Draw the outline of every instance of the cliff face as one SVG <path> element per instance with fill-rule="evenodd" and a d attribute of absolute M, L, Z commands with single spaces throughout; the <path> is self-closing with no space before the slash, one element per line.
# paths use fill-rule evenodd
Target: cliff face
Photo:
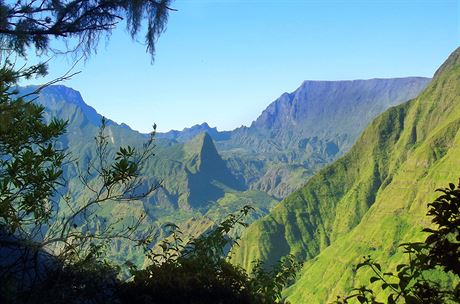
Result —
<path fill-rule="evenodd" d="M 378 79 L 345 81 L 305 81 L 295 92 L 283 94 L 269 106 L 249 127 L 242 127 L 231 132 L 229 139 L 216 141 L 217 148 L 226 158 L 246 161 L 256 158 L 264 162 L 264 167 L 257 172 L 256 180 L 246 174 L 242 177 L 251 189 L 262 190 L 278 198 L 283 198 L 304 183 L 307 178 L 324 166 L 337 159 L 348 151 L 368 124 L 378 115 L 387 109 L 417 96 L 428 84 L 429 78 L 411 78 Z M 234 174 L 241 172 L 239 166 Z"/>

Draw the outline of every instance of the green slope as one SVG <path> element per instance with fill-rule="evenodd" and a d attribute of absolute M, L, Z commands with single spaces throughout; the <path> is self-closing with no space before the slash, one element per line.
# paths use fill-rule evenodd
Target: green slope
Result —
<path fill-rule="evenodd" d="M 457 49 L 436 73 L 432 82 L 419 97 L 405 104 L 391 108 L 373 121 L 346 155 L 311 178 L 304 187 L 290 195 L 267 216 L 251 225 L 240 243 L 241 247 L 235 249 L 234 260 L 246 267 L 250 266 L 250 261 L 257 258 L 271 262 L 288 253 L 293 253 L 301 259 L 307 261 L 297 283 L 285 292 L 292 303 L 323 303 L 333 300 L 338 293 L 363 280 L 352 271 L 352 264 L 360 260 L 362 254 L 371 254 L 386 263 L 395 263 L 400 257 L 396 246 L 403 241 L 410 241 L 421 237 L 420 233 L 421 227 L 427 225 L 426 203 L 435 197 L 434 189 L 456 180 L 460 174 L 460 107 L 460 49 Z"/>

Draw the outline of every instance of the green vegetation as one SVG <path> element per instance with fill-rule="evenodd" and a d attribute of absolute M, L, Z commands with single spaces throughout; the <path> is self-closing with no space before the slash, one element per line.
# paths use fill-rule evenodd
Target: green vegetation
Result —
<path fill-rule="evenodd" d="M 420 231 L 426 226 L 424 202 L 433 198 L 431 190 L 456 178 L 459 167 L 458 156 L 460 152 L 459 143 L 460 112 L 458 108 L 460 85 L 457 78 L 460 73 L 460 49 L 455 51 L 437 72 L 432 82 L 419 97 L 402 105 L 391 108 L 373 121 L 346 155 L 311 178 L 306 185 L 286 198 L 283 202 L 276 206 L 269 215 L 251 225 L 244 234 L 239 247 L 235 249 L 235 262 L 247 269 L 251 268 L 250 260 L 259 259 L 272 263 L 281 256 L 291 253 L 306 262 L 296 283 L 285 291 L 289 301 L 296 303 L 322 303 L 334 300 L 337 294 L 344 294 L 347 290 L 364 282 L 365 272 L 352 272 L 353 266 L 358 263 L 363 254 L 370 254 L 386 268 L 400 263 L 404 255 L 397 250 L 399 243 L 420 240 L 423 236 Z"/>
<path fill-rule="evenodd" d="M 139 270 L 134 267 L 132 268 L 133 280 L 122 285 L 121 299 L 127 303 L 201 303 L 280 303 L 282 299 L 281 291 L 288 284 L 295 279 L 296 272 L 300 266 L 292 256 L 285 257 L 270 271 L 265 270 L 262 263 L 258 262 L 251 276 L 248 276 L 244 270 L 231 264 L 225 254 L 225 248 L 235 242 L 229 236 L 230 231 L 238 225 L 246 225 L 242 220 L 252 208 L 246 206 L 237 213 L 229 216 L 214 229 L 188 241 L 183 241 L 181 232 L 176 225 L 169 226 L 172 228 L 171 237 L 161 242 L 159 250 L 155 248 L 148 251 L 149 266 Z"/>
<path fill-rule="evenodd" d="M 428 216 L 431 216 L 435 228 L 426 228 L 422 230 L 429 233 L 424 242 L 406 243 L 400 245 L 404 250 L 408 262 L 396 266 L 396 270 L 392 272 L 384 272 L 379 264 L 372 260 L 370 256 L 366 257 L 364 261 L 356 266 L 356 270 L 368 266 L 374 274 L 370 279 L 370 284 L 381 284 L 380 288 L 387 294 L 386 303 L 408 303 L 413 304 L 460 303 L 460 187 L 460 183 L 456 186 L 451 183 L 448 188 L 438 189 L 443 194 L 433 202 L 429 204 Z M 338 296 L 336 304 L 346 304 L 355 299 L 360 303 L 366 303 L 383 304 L 375 299 L 378 292 L 366 286 L 354 288 L 352 294 L 345 297 Z"/>
<path fill-rule="evenodd" d="M 98 114 L 75 116 L 81 125 L 71 127 L 70 136 L 76 136 L 81 144 L 67 147 L 71 142 L 61 137 L 67 124 L 62 120 L 45 121 L 44 108 L 25 98 L 35 98 L 45 87 L 30 87 L 21 92 L 12 89 L 20 79 L 47 73 L 45 64 L 17 70 L 9 60 L 9 55 L 17 55 L 27 59 L 28 48 L 32 46 L 39 52 L 50 50 L 49 37 L 77 38 L 79 43 L 71 52 L 83 51 L 87 56 L 97 43 L 100 34 L 111 30 L 125 14 L 132 37 L 136 35 L 143 20 L 147 20 L 147 48 L 153 56 L 155 39 L 163 30 L 166 20 L 169 1 L 40 1 L 19 1 L 15 4 L 0 3 L 2 44 L 2 57 L 7 54 L 0 73 L 1 138 L 0 173 L 0 302 L 19 303 L 130 303 L 137 298 L 138 302 L 159 303 L 202 303 L 206 302 L 279 303 L 282 299 L 281 290 L 294 279 L 299 265 L 293 257 L 286 257 L 270 272 L 265 271 L 262 263 L 258 263 L 253 276 L 229 263 L 226 253 L 233 243 L 229 233 L 235 225 L 246 225 L 240 220 L 253 208 L 243 207 L 239 215 L 231 215 L 216 226 L 184 241 L 178 235 L 178 230 L 159 244 L 164 252 L 158 254 L 154 242 L 163 237 L 143 221 L 147 218 L 142 201 L 159 187 L 155 180 L 146 180 L 147 162 L 153 157 L 155 128 L 149 136 L 141 135 L 121 141 L 113 131 L 117 126 L 104 118 L 95 124 Z M 180 166 L 186 178 L 187 198 L 178 202 L 183 209 L 192 208 L 203 211 L 209 210 L 209 203 L 223 196 L 225 189 L 238 188 L 238 183 L 229 172 L 208 135 L 204 133 L 186 144 L 164 149 L 167 155 L 181 158 Z M 145 246 L 150 264 L 141 269 L 121 255 L 122 241 L 126 247 Z M 117 248 L 118 260 L 124 260 L 132 272 L 133 282 L 122 281 L 124 269 L 105 256 L 109 249 Z M 234 210 L 235 197 L 222 203 Z M 136 142 L 139 146 L 123 145 L 141 137 L 144 143 Z M 257 193 L 247 192 L 246 197 L 251 200 L 258 197 Z M 85 136 L 95 136 L 92 144 Z M 272 203 L 271 199 L 263 197 L 264 201 Z M 97 133 L 83 133 L 97 129 Z"/>

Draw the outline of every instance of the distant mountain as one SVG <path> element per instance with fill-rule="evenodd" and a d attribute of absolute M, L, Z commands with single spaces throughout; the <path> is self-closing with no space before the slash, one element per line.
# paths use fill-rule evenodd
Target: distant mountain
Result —
<path fill-rule="evenodd" d="M 159 138 L 171 139 L 183 142 L 203 132 L 207 133 L 213 138 L 220 154 L 228 161 L 231 171 L 251 189 L 264 191 L 281 200 L 303 184 L 315 172 L 325 165 L 338 158 L 349 149 L 370 121 L 385 110 L 415 97 L 426 87 L 431 79 L 420 77 L 340 81 L 304 81 L 298 89 L 291 93 L 285 93 L 269 105 L 249 127 L 243 127 L 230 131 L 220 132 L 205 123 L 181 130 L 159 134 Z"/>
<path fill-rule="evenodd" d="M 211 136 L 212 140 L 227 140 L 231 132 L 227 131 L 219 132 L 216 127 L 212 128 L 205 122 L 200 125 L 195 125 L 189 128 L 184 128 L 182 131 L 174 130 L 164 133 L 158 133 L 158 138 L 162 138 L 176 140 L 181 142 L 185 142 L 202 133 L 206 133 Z"/>
<path fill-rule="evenodd" d="M 321 170 L 302 187 L 290 195 L 274 208 L 269 215 L 251 225 L 240 242 L 241 247 L 235 248 L 234 261 L 249 269 L 251 260 L 258 259 L 272 263 L 289 252 L 306 262 L 295 285 L 285 291 L 291 303 L 326 303 L 334 301 L 337 295 L 346 293 L 354 285 L 363 283 L 362 273 L 354 271 L 354 266 L 360 261 L 362 256 L 370 254 L 384 265 L 397 265 L 401 260 L 401 252 L 398 248 L 398 243 L 422 240 L 421 228 L 428 225 L 426 204 L 436 196 L 434 190 L 458 179 L 460 170 L 460 107 L 460 47 L 451 55 L 434 76 L 433 80 L 417 98 L 389 109 L 372 121 L 349 152 L 337 161 Z M 277 122 L 267 116 L 259 125 L 263 126 L 268 120 L 272 126 Z M 341 122 L 340 115 L 334 118 Z M 345 125 L 344 130 L 351 126 Z"/>
<path fill-rule="evenodd" d="M 295 144 L 300 148 L 305 145 L 307 139 L 316 137 L 321 138 L 338 138 L 343 137 L 346 144 L 349 146 L 374 117 L 384 111 L 389 107 L 397 105 L 417 96 L 431 79 L 418 77 L 403 78 L 359 80 L 347 81 L 306 81 L 293 93 L 285 93 L 267 107 L 248 129 L 241 129 L 239 133 L 254 133 L 258 135 L 270 130 L 269 138 L 276 140 L 276 144 L 290 143 L 296 140 Z M 335 149 L 330 149 L 329 154 L 333 154 Z"/>
<path fill-rule="evenodd" d="M 217 191 L 218 188 L 240 189 L 241 185 L 229 171 L 226 164 L 219 155 L 210 136 L 206 133 L 197 132 L 195 136 L 184 142 L 179 142 L 174 139 L 159 139 L 156 155 L 147 165 L 146 178 L 152 180 L 164 180 L 164 186 L 161 192 L 166 192 L 170 201 L 167 205 L 173 208 L 183 208 L 188 209 L 199 206 L 204 206 L 209 201 L 213 201 L 224 195 L 223 190 Z M 46 108 L 46 117 L 56 117 L 69 121 L 67 132 L 62 136 L 61 141 L 77 159 L 92 157 L 94 152 L 94 138 L 100 127 L 102 116 L 84 102 L 79 92 L 64 86 L 52 86 L 44 89 L 40 94 L 36 102 L 41 104 Z M 115 148 L 121 145 L 139 146 L 146 140 L 147 136 L 131 129 L 127 125 L 121 124 L 108 120 L 107 127 L 110 143 Z M 36 87 L 28 87 L 23 89 L 24 93 L 33 91 Z M 151 203 L 155 205 L 155 198 L 151 198 Z M 164 208 L 165 201 L 161 199 Z"/>

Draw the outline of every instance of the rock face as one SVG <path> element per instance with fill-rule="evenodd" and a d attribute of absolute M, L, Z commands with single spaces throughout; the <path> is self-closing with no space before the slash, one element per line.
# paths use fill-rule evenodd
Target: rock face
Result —
<path fill-rule="evenodd" d="M 249 145 L 251 137 L 263 137 L 267 143 L 256 145 L 256 148 L 271 151 L 278 149 L 292 148 L 305 149 L 310 142 L 319 141 L 324 142 L 324 146 L 332 146 L 326 153 L 333 155 L 352 144 L 372 119 L 390 107 L 416 97 L 426 86 L 431 79 L 416 77 L 408 78 L 379 79 L 344 81 L 306 81 L 295 91 L 291 93 L 285 93 L 267 107 L 249 128 L 236 129 L 231 136 L 233 141 Z M 257 142 L 257 138 L 253 138 L 252 142 Z M 334 143 L 337 147 L 331 148 Z"/>
<path fill-rule="evenodd" d="M 427 209 L 426 204 L 437 196 L 434 190 L 458 179 L 460 146 L 460 47 L 449 58 L 436 73 L 433 80 L 417 98 L 389 109 L 373 120 L 350 150 L 340 159 L 319 171 L 301 188 L 290 195 L 274 208 L 269 215 L 251 225 L 235 250 L 234 261 L 249 269 L 251 260 L 258 259 L 272 263 L 282 256 L 291 253 L 306 262 L 298 280 L 286 293 L 291 303 L 326 303 L 334 301 L 336 296 L 363 282 L 362 273 L 354 271 L 353 265 L 357 264 L 363 255 L 370 255 L 385 265 L 396 265 L 403 261 L 398 248 L 399 243 L 423 240 L 426 236 L 419 232 L 430 223 L 425 216 Z"/>
<path fill-rule="evenodd" d="M 271 104 L 252 124 L 251 128 L 259 130 L 264 129 L 277 130 L 278 135 L 291 129 L 302 133 L 304 137 L 325 136 L 343 133 L 356 137 L 374 117 L 390 107 L 416 97 L 429 81 L 428 78 L 415 78 L 374 79 L 366 80 L 340 81 L 305 81 L 297 90 L 290 94 L 286 93 Z"/>

